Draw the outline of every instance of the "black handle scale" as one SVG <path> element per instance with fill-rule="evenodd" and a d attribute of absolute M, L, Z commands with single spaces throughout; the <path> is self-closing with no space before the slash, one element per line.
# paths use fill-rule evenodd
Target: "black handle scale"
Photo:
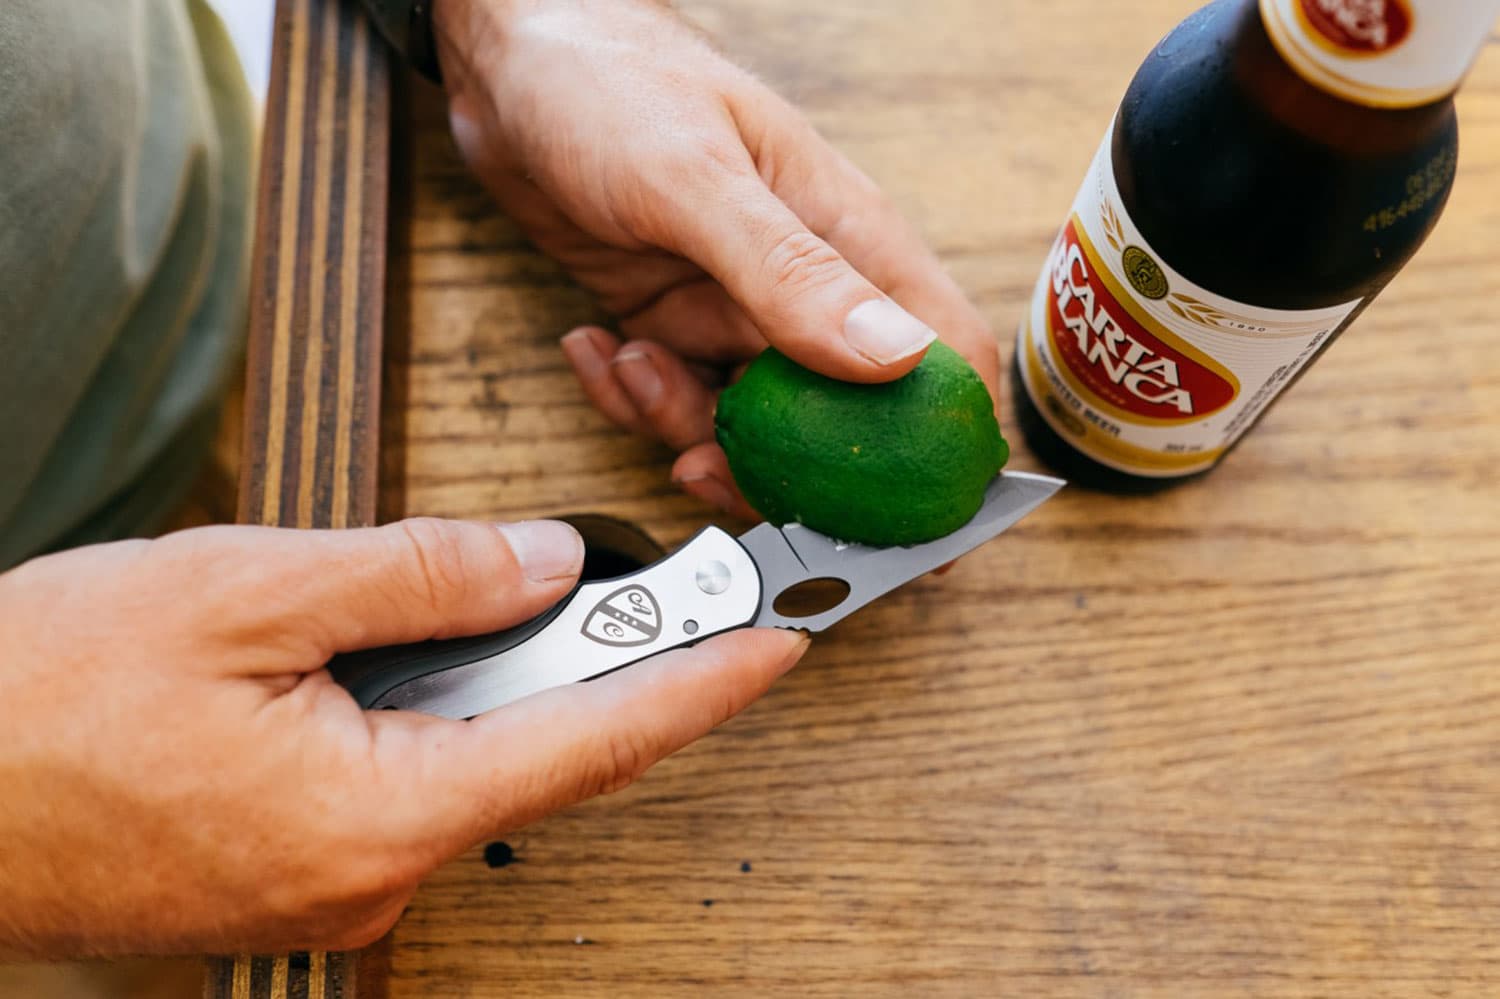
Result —
<path fill-rule="evenodd" d="M 555 619 L 572 600 L 572 593 L 541 615 L 510 629 L 477 636 L 438 640 L 383 647 L 337 655 L 326 666 L 336 682 L 347 689 L 362 708 L 370 709 L 387 692 L 409 681 L 437 672 L 469 664 L 504 652 L 521 644 L 539 632 Z"/>

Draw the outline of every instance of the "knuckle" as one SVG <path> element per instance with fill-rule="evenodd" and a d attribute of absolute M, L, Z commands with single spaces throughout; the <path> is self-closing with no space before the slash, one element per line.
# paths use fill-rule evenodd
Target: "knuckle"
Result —
<path fill-rule="evenodd" d="M 413 518 L 400 522 L 398 535 L 405 550 L 402 554 L 410 570 L 402 575 L 412 595 L 437 612 L 462 600 L 467 590 L 463 542 L 459 528 L 452 523 L 435 518 Z"/>
<path fill-rule="evenodd" d="M 741 144 L 732 141 L 732 136 L 719 129 L 689 128 L 675 131 L 663 140 L 660 147 L 659 162 L 674 179 L 702 179 L 716 171 L 737 171 L 744 168 L 747 156 Z"/>
<path fill-rule="evenodd" d="M 346 849 L 320 866 L 313 897 L 305 901 L 304 912 L 331 911 L 346 915 L 388 908 L 413 895 L 424 873 L 396 849 L 371 849 L 367 847 L 352 857 Z"/>
<path fill-rule="evenodd" d="M 223 557 L 228 541 L 234 537 L 223 528 L 198 528 L 174 533 L 158 539 L 117 542 L 95 550 L 100 554 L 107 554 L 115 586 L 139 586 L 144 589 L 167 585 L 176 580 L 197 576 L 213 581 L 210 591 L 223 588 L 217 584 L 224 578 L 236 579 L 242 571 L 270 572 L 263 566 L 248 570 Z"/>
<path fill-rule="evenodd" d="M 897 207 L 885 194 L 873 186 L 868 196 L 852 197 L 848 205 L 833 218 L 822 231 L 828 241 L 845 247 L 850 254 L 859 253 L 870 256 L 890 252 L 891 247 L 910 247 L 921 246 L 921 242 L 912 231 Z"/>
<path fill-rule="evenodd" d="M 774 294 L 794 297 L 827 285 L 837 279 L 841 273 L 842 259 L 836 250 L 825 241 L 805 229 L 796 229 L 777 236 L 766 254 L 764 264 L 768 281 Z"/>
<path fill-rule="evenodd" d="M 321 844 L 313 849 L 286 844 L 276 849 L 275 853 L 296 852 L 269 868 L 262 920 L 276 925 L 278 934 L 302 949 L 308 948 L 341 950 L 374 942 L 391 927 L 414 895 L 428 869 L 414 852 L 392 844 L 373 843 L 369 834 L 357 835 L 315 836 Z"/>
<path fill-rule="evenodd" d="M 394 928 L 404 911 L 404 904 L 379 908 L 372 913 L 358 915 L 342 926 L 324 935 L 324 939 L 318 949 L 333 951 L 345 951 L 360 950 L 376 943 Z"/>
<path fill-rule="evenodd" d="M 380 862 L 363 865 L 346 887 L 346 898 L 369 904 L 389 903 L 393 899 L 405 897 L 413 892 L 419 879 L 409 866 L 398 857 L 387 856 Z"/>
<path fill-rule="evenodd" d="M 720 197 L 737 186 L 737 179 L 754 176 L 754 170 L 743 144 L 730 129 L 684 125 L 653 137 L 649 150 L 638 158 L 643 165 L 636 174 L 640 196 L 629 200 L 633 215 L 639 215 L 638 223 L 649 228 L 662 214 L 662 205 L 683 205 Z"/>
<path fill-rule="evenodd" d="M 585 798 L 616 793 L 628 787 L 643 774 L 654 760 L 643 740 L 629 735 L 620 735 L 609 739 L 585 788 Z"/>
<path fill-rule="evenodd" d="M 855 202 L 864 205 L 869 212 L 883 219 L 898 217 L 900 213 L 893 198 L 866 173 L 848 161 L 844 160 L 848 165 L 846 175 L 841 179 Z"/>

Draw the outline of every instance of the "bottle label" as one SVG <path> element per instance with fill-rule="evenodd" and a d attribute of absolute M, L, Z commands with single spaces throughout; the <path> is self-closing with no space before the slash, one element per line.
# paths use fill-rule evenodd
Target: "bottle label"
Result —
<path fill-rule="evenodd" d="M 1137 475 L 1159 477 L 1187 475 L 1210 467 L 1360 304 L 1358 300 L 1315 310 L 1275 310 L 1233 301 L 1188 281 L 1160 257 L 1138 231 L 1122 204 L 1111 165 L 1111 128 L 1095 157 L 1069 217 L 1053 245 L 1018 335 L 1018 360 L 1027 394 L 1050 426 L 1078 450 L 1108 466 Z"/>
<path fill-rule="evenodd" d="M 1374 107 L 1411 107 L 1443 98 L 1456 89 L 1485 40 L 1500 11 L 1500 0 L 1260 0 L 1260 10 L 1268 35 L 1285 61 L 1308 82 L 1341 98 Z"/>

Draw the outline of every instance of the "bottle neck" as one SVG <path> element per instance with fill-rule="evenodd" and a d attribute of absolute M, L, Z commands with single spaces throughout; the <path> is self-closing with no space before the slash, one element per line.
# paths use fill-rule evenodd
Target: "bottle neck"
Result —
<path fill-rule="evenodd" d="M 1307 82 L 1341 99 L 1378 108 L 1414 107 L 1445 98 L 1456 90 L 1486 40 L 1500 12 L 1500 0 L 1258 0 L 1264 27 L 1282 58 Z"/>

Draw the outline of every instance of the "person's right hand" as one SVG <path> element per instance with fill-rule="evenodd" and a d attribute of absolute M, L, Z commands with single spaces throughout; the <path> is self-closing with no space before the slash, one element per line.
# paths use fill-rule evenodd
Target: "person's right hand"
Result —
<path fill-rule="evenodd" d="M 39 558 L 0 577 L 0 955 L 58 957 L 131 953 L 220 953 L 352 948 L 374 941 L 392 925 L 426 873 L 468 847 L 587 797 L 620 789 L 661 758 L 699 737 L 759 696 L 802 655 L 805 634 L 741 629 L 595 680 L 543 692 L 464 723 L 402 711 L 363 711 L 322 666 L 338 651 L 498 630 L 536 615 L 567 593 L 582 565 L 582 543 L 570 527 L 552 522 L 498 525 L 418 519 L 374 529 L 310 532 L 246 527 L 204 527 L 155 540 L 102 545 Z"/>
<path fill-rule="evenodd" d="M 999 350 L 983 319 L 922 240 L 869 177 L 825 141 L 798 111 L 751 74 L 730 62 L 664 5 L 653 0 L 440 0 L 433 9 L 452 126 L 461 153 L 505 209 L 542 250 L 559 261 L 615 315 L 629 343 L 596 326 L 572 331 L 562 343 L 587 395 L 616 424 L 660 439 L 680 452 L 672 477 L 701 499 L 744 516 L 754 516 L 735 488 L 723 453 L 714 441 L 713 413 L 717 392 L 738 366 L 771 345 L 809 368 L 842 380 L 880 383 L 910 372 L 937 333 L 970 361 L 994 394 L 998 392 Z"/>

